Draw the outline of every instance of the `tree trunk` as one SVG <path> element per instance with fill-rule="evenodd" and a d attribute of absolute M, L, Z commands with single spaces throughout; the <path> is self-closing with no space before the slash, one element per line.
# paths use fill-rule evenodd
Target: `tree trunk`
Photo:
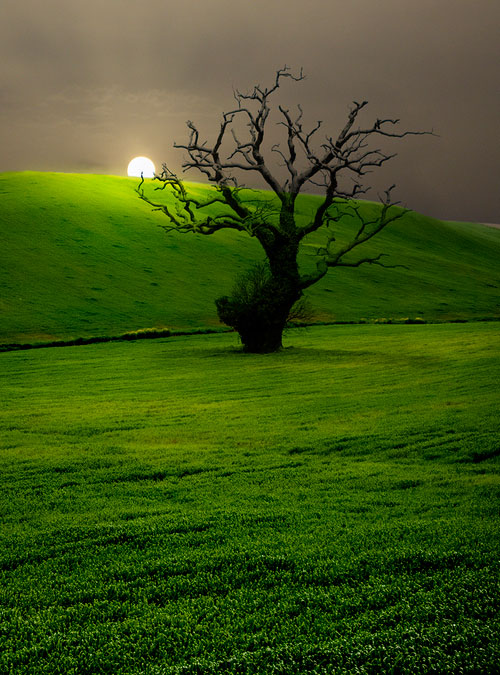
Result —
<path fill-rule="evenodd" d="M 224 297 L 216 301 L 219 317 L 223 322 L 232 327 L 238 332 L 245 352 L 254 353 L 268 353 L 278 351 L 282 346 L 282 338 L 291 308 L 302 295 L 297 263 L 298 246 L 281 236 L 263 244 L 267 255 L 269 267 L 263 273 L 263 266 L 258 266 L 241 278 L 231 298 Z"/>
<path fill-rule="evenodd" d="M 241 326 L 239 333 L 244 351 L 250 353 L 270 353 L 278 351 L 282 348 L 282 337 L 286 322 L 283 324 L 268 325 Z"/>

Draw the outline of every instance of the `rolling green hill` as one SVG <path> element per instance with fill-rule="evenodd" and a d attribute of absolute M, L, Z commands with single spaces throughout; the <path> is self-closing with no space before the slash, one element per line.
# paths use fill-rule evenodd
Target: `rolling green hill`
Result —
<path fill-rule="evenodd" d="M 209 237 L 164 233 L 158 226 L 166 217 L 149 209 L 135 194 L 136 179 L 89 175 L 26 172 L 0 174 L 0 227 L 3 245 L 0 257 L 0 342 L 24 342 L 118 333 L 149 327 L 167 327 L 178 330 L 218 326 L 213 299 L 230 291 L 234 275 L 262 256 L 255 240 L 232 232 L 221 232 Z M 412 212 L 377 237 L 366 251 L 389 252 L 388 261 L 408 267 L 388 270 L 377 267 L 331 270 L 327 277 L 307 292 L 318 320 L 354 321 L 387 318 L 420 317 L 429 321 L 500 317 L 499 272 L 500 230 L 466 223 L 445 223 Z M 304 246 L 303 265 L 313 264 L 314 245 L 321 243 L 321 234 Z M 318 198 L 304 195 L 300 202 L 300 212 L 306 216 Z M 368 202 L 365 208 L 376 208 Z M 341 226 L 339 236 L 346 232 Z"/>

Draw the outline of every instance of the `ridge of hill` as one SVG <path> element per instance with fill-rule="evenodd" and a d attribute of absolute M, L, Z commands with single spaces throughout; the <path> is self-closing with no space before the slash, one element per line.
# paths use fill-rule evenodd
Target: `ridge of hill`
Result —
<path fill-rule="evenodd" d="M 138 179 L 80 174 L 25 172 L 0 174 L 0 229 L 2 237 L 0 260 L 0 342 L 27 342 L 113 334 L 153 327 L 181 330 L 218 327 L 214 298 L 229 293 L 235 274 L 263 257 L 257 241 L 236 232 L 222 231 L 210 236 L 164 233 L 159 225 L 167 222 L 162 214 L 149 209 L 134 193 Z M 318 321 L 350 321 L 420 317 L 428 321 L 467 320 L 500 318 L 499 273 L 500 231 L 479 224 L 443 222 L 412 212 L 383 231 L 365 247 L 364 253 L 386 252 L 388 263 L 405 265 L 391 270 L 373 266 L 334 269 L 307 293 Z M 313 264 L 313 250 L 323 241 L 321 231 L 304 244 L 300 262 L 306 267 Z M 320 197 L 304 194 L 299 201 L 299 213 L 305 218 Z M 339 225 L 339 238 L 347 235 L 348 223 Z M 362 202 L 363 209 L 378 208 L 371 202 Z M 208 187 L 197 183 L 192 188 L 204 192 Z"/>

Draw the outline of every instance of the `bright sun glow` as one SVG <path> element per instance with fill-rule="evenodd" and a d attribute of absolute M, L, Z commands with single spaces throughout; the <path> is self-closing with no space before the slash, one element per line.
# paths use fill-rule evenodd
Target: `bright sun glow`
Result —
<path fill-rule="evenodd" d="M 128 165 L 127 174 L 131 177 L 140 177 L 142 172 L 143 178 L 150 178 L 154 177 L 155 171 L 155 167 L 152 161 L 148 157 L 139 156 L 132 159 Z"/>

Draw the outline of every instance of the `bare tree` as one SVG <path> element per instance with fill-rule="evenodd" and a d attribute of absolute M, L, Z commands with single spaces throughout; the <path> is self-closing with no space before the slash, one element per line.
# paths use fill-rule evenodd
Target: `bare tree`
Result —
<path fill-rule="evenodd" d="M 137 190 L 140 198 L 167 216 L 166 231 L 190 232 L 208 235 L 222 229 L 234 229 L 257 239 L 265 252 L 270 274 L 263 275 L 259 284 L 252 282 L 253 296 L 239 292 L 235 298 L 223 297 L 216 301 L 219 319 L 238 331 L 245 350 L 252 352 L 272 352 L 282 347 L 282 335 L 291 309 L 301 297 L 304 290 L 321 279 L 332 267 L 356 267 L 366 264 L 394 267 L 383 262 L 384 253 L 353 259 L 352 252 L 408 212 L 391 200 L 392 186 L 385 191 L 377 214 L 368 216 L 356 198 L 367 192 L 360 179 L 395 156 L 369 144 L 376 137 L 400 138 L 433 132 L 415 131 L 397 132 L 398 119 L 377 119 L 371 124 L 358 126 L 358 116 L 368 101 L 353 103 L 344 127 L 336 137 L 328 135 L 318 142 L 321 120 L 307 130 L 303 127 L 303 112 L 300 104 L 294 113 L 279 104 L 276 110 L 286 137 L 286 143 L 273 145 L 271 151 L 280 157 L 286 176 L 279 179 L 262 153 L 272 107 L 270 101 L 286 77 L 298 82 L 304 78 L 302 71 L 296 76 L 287 66 L 277 71 L 273 85 L 267 88 L 256 85 L 250 93 L 235 91 L 236 107 L 222 116 L 219 132 L 213 145 L 201 140 L 198 128 L 188 120 L 189 140 L 184 144 L 173 144 L 187 152 L 183 170 L 197 169 L 214 187 L 203 200 L 190 193 L 184 182 L 164 164 L 161 174 L 154 177 L 162 183 L 160 190 L 167 188 L 175 198 L 168 203 L 154 201 L 144 193 L 142 180 Z M 326 225 L 326 244 L 317 250 L 316 271 L 307 274 L 301 273 L 297 258 L 302 239 Z M 299 194 L 312 186 L 321 188 L 322 196 L 308 221 L 297 218 L 296 201 Z M 258 174 L 271 190 L 272 198 L 255 197 L 253 191 L 243 186 L 236 177 L 246 172 Z M 351 219 L 354 224 L 351 240 L 339 244 L 335 237 L 335 224 L 341 219 Z M 345 188 L 345 177 L 350 179 L 349 187 Z"/>

